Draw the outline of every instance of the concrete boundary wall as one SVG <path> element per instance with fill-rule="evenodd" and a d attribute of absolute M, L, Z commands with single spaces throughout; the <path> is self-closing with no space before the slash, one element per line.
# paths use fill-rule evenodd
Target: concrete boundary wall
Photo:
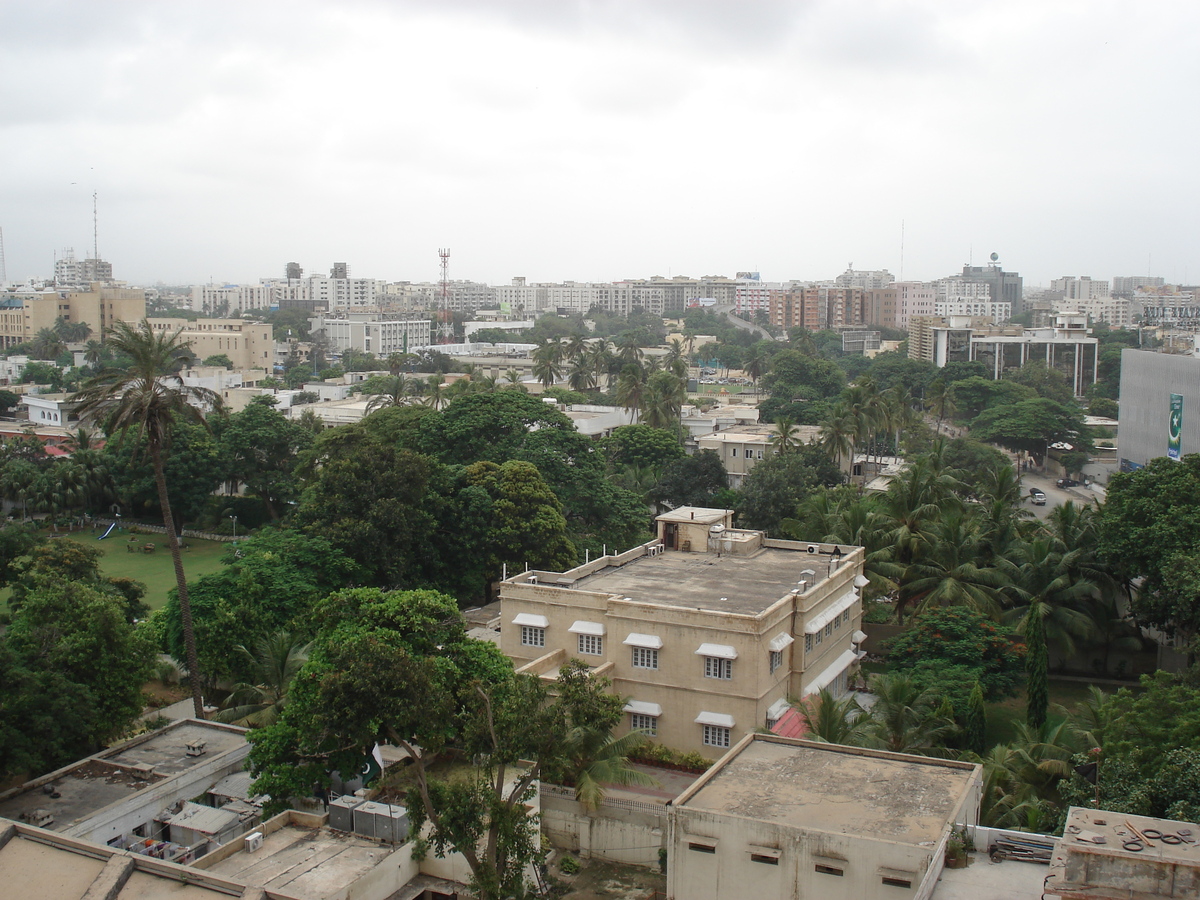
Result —
<path fill-rule="evenodd" d="M 657 871 L 659 867 L 659 850 L 666 847 L 666 807 L 660 807 L 661 813 L 616 807 L 606 803 L 589 815 L 580 803 L 569 797 L 544 792 L 541 797 L 541 818 L 542 832 L 554 847 L 579 853 L 582 858 L 592 858 L 647 867 Z"/>

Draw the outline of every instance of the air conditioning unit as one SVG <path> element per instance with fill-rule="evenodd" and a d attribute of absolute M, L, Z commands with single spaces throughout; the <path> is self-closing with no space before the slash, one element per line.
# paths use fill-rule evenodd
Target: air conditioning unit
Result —
<path fill-rule="evenodd" d="M 245 851 L 252 853 L 261 849 L 264 841 L 264 835 L 260 832 L 255 831 L 246 835 L 245 842 Z"/>
<path fill-rule="evenodd" d="M 810 554 L 815 554 L 819 552 L 819 546 L 810 544 L 807 547 L 807 552 Z"/>

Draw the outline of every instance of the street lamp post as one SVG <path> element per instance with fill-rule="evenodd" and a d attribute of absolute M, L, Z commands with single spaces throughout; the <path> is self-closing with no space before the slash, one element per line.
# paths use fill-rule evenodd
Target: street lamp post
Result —
<path fill-rule="evenodd" d="M 231 518 L 233 522 L 233 537 L 236 542 L 237 515 L 232 515 L 228 518 Z"/>

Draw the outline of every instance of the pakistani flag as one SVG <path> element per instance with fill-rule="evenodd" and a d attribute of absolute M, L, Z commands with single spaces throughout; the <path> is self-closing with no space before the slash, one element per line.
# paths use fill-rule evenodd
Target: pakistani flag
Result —
<path fill-rule="evenodd" d="M 1168 431 L 1168 447 L 1167 454 L 1170 459 L 1177 460 L 1181 459 L 1181 444 L 1183 409 L 1183 395 L 1172 393 L 1170 397 L 1170 409 Z"/>

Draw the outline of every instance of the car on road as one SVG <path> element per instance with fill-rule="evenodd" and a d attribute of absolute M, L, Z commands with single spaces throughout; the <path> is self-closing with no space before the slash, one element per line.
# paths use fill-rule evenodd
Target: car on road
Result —
<path fill-rule="evenodd" d="M 1063 478 L 1056 481 L 1056 486 L 1060 488 L 1066 488 L 1080 486 L 1080 482 L 1067 478 Z"/>
<path fill-rule="evenodd" d="M 1035 488 L 1030 488 L 1029 492 L 1030 500 L 1033 505 L 1046 505 L 1046 495 L 1042 490 Z"/>

